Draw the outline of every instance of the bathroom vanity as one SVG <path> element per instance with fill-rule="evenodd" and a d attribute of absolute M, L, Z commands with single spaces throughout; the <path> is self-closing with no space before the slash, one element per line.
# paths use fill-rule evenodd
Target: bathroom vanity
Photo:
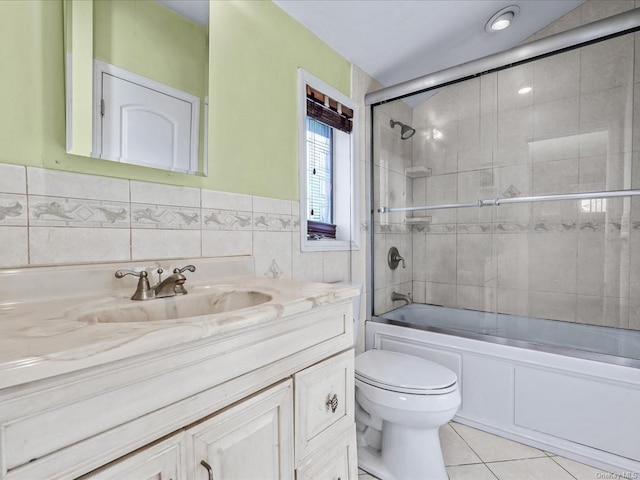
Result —
<path fill-rule="evenodd" d="M 219 278 L 225 269 L 237 274 L 238 268 L 213 263 L 200 269 L 186 285 L 190 294 L 175 298 L 135 302 L 129 299 L 133 283 L 119 284 L 103 278 L 107 266 L 79 267 L 57 267 L 49 271 L 47 279 L 53 286 L 40 301 L 28 301 L 19 284 L 38 278 L 38 269 L 0 273 L 0 286 L 14 301 L 0 303 L 0 478 L 9 480 L 66 479 L 222 479 L 226 478 L 263 479 L 357 478 L 354 413 L 353 330 L 351 298 L 358 293 L 355 288 L 241 276 Z M 224 299 L 241 292 L 263 295 L 257 305 L 226 304 Z M 71 273 L 80 277 L 74 298 L 57 291 Z"/>

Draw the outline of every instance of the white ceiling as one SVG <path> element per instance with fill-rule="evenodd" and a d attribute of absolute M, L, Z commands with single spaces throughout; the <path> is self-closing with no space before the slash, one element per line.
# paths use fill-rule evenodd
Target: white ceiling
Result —
<path fill-rule="evenodd" d="M 585 0 L 293 0 L 272 0 L 280 7 L 314 33 L 350 62 L 356 65 L 386 87 L 513 47 L 529 36 L 580 5 Z M 499 10 L 510 5 L 516 5 L 521 9 L 510 28 L 499 32 L 487 33 L 484 28 L 488 20 Z"/>
<path fill-rule="evenodd" d="M 272 0 L 282 9 L 310 30 L 350 62 L 356 65 L 386 87 L 510 48 L 583 3 L 586 0 Z M 155 0 L 159 3 L 204 26 L 208 24 L 209 0 Z M 510 5 L 516 5 L 521 9 L 510 28 L 499 32 L 487 33 L 484 28 L 488 20 L 498 11 Z"/>
<path fill-rule="evenodd" d="M 209 19 L 209 0 L 155 0 L 160 4 L 204 27 L 207 26 Z"/>

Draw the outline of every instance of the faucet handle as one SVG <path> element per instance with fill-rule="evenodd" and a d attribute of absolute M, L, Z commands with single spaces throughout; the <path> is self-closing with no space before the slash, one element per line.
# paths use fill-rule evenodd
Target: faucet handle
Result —
<path fill-rule="evenodd" d="M 143 270 L 138 272 L 133 270 L 122 269 L 115 272 L 115 278 L 122 278 L 127 275 L 139 277 L 139 279 L 136 290 L 131 299 L 134 300 L 146 300 L 154 298 L 154 293 L 150 286 L 148 278 L 148 273 Z"/>
<path fill-rule="evenodd" d="M 192 265 L 188 265 L 182 268 L 175 268 L 173 271 L 174 274 L 181 274 L 185 271 L 195 272 L 196 268 L 196 267 Z M 175 289 L 176 296 L 177 295 L 183 295 L 188 293 L 185 287 L 184 286 L 184 280 L 182 283 L 176 284 Z"/>
<path fill-rule="evenodd" d="M 148 273 L 144 270 L 138 271 L 126 269 L 122 269 L 115 272 L 115 277 L 119 279 L 120 278 L 122 278 L 127 275 L 130 275 L 142 278 L 143 277 L 147 277 Z"/>
<path fill-rule="evenodd" d="M 196 267 L 193 265 L 188 265 L 182 268 L 175 268 L 173 271 L 173 273 L 177 274 L 178 273 L 182 273 L 185 271 L 195 272 L 196 271 Z"/>

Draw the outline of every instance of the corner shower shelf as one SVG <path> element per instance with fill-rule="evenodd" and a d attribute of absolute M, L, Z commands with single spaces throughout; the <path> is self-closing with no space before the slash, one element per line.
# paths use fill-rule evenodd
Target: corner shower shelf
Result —
<path fill-rule="evenodd" d="M 411 178 L 419 178 L 431 176 L 432 172 L 431 168 L 428 168 L 424 166 L 418 166 L 412 167 L 405 168 L 404 172 L 406 177 Z"/>

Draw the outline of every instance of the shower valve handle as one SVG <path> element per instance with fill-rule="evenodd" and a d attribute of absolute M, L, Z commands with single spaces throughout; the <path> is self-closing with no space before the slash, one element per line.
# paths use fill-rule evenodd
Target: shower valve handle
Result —
<path fill-rule="evenodd" d="M 406 268 L 406 264 L 405 260 L 399 253 L 398 249 L 395 247 L 391 247 L 388 253 L 388 264 L 391 269 L 395 270 L 400 262 L 402 262 L 402 268 Z"/>

